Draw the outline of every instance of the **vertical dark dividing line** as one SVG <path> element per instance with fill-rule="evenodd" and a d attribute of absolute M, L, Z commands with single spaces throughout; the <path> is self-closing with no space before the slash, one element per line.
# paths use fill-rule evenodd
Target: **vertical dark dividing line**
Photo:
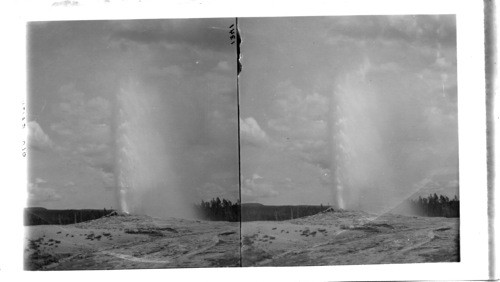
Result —
<path fill-rule="evenodd" d="M 495 29 L 498 20 L 495 11 L 497 10 L 496 3 L 491 0 L 484 0 L 484 7 L 485 44 L 485 60 L 486 94 L 486 126 L 487 158 L 487 188 L 488 202 L 487 206 L 488 218 L 488 232 L 489 236 L 488 245 L 489 252 L 488 256 L 489 262 L 489 274 L 490 280 L 497 276 L 496 262 L 498 259 L 495 255 L 498 242 L 495 241 L 498 232 L 494 223 L 495 216 L 495 209 L 499 209 L 493 204 L 498 197 L 495 192 L 495 158 L 495 151 L 498 149 L 494 147 L 495 125 L 494 118 L 495 110 L 495 97 L 494 93 L 497 86 L 494 79 L 497 75 L 496 66 L 498 59 L 498 55 L 495 49 L 495 44 L 497 37 Z M 460 259 L 462 257 L 459 252 Z"/>
<path fill-rule="evenodd" d="M 237 120 L 238 127 L 237 125 L 238 131 L 238 181 L 239 203 L 240 201 L 239 210 L 239 253 L 240 263 L 238 264 L 242 267 L 242 221 L 242 209 L 241 186 L 241 160 L 240 143 L 241 145 L 240 138 L 240 104 L 239 77 L 242 67 L 240 61 L 240 49 L 241 39 L 238 24 L 238 19 L 236 16 L 235 21 L 236 38 L 237 72 L 236 84 L 237 90 L 237 116 L 238 122 Z"/>

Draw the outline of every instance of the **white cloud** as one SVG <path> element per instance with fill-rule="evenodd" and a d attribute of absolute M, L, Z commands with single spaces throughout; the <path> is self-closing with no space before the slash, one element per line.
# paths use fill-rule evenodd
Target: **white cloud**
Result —
<path fill-rule="evenodd" d="M 331 163 L 332 156 L 328 146 L 333 146 L 323 140 L 298 140 L 290 144 L 289 148 L 287 149 L 293 152 L 297 152 L 300 158 L 306 162 L 322 169 L 329 168 Z"/>
<path fill-rule="evenodd" d="M 61 102 L 54 105 L 54 112 L 57 118 L 55 122 L 51 124 L 51 128 L 59 137 L 59 142 L 60 150 L 68 154 L 65 156 L 72 156 L 80 159 L 91 167 L 111 172 L 114 160 L 113 153 L 112 131 L 111 127 L 113 110 L 110 101 L 104 97 L 98 96 L 91 97 L 75 88 L 73 84 L 62 86 L 59 93 Z"/>
<path fill-rule="evenodd" d="M 173 77 L 177 79 L 181 78 L 184 74 L 184 70 L 180 67 L 176 65 L 169 65 L 171 66 L 163 67 L 165 66 L 159 67 L 153 67 L 149 69 L 148 70 L 148 74 L 153 75 L 151 76 L 163 77 L 168 78 Z"/>
<path fill-rule="evenodd" d="M 29 202 L 33 204 L 37 204 L 47 202 L 51 202 L 61 200 L 62 198 L 56 191 L 55 189 L 44 186 L 48 182 L 40 178 L 36 178 L 35 181 L 28 184 L 28 198 Z"/>
<path fill-rule="evenodd" d="M 444 195 L 444 196 L 453 197 L 459 194 L 459 184 L 458 179 L 456 179 L 454 175 L 449 175 L 446 178 L 433 176 L 425 178 L 419 182 L 415 184 L 413 188 L 415 192 L 413 197 L 421 196 L 425 197 L 431 194 Z"/>
<path fill-rule="evenodd" d="M 242 184 L 241 191 L 242 202 L 249 202 L 278 196 L 279 192 L 274 189 L 272 184 L 267 182 L 264 178 L 257 174 L 253 174 L 252 178 L 248 178 L 244 180 Z"/>
<path fill-rule="evenodd" d="M 252 117 L 249 117 L 245 119 L 240 119 L 240 127 L 241 139 L 242 143 L 258 146 L 264 144 L 269 143 L 270 140 L 266 132 L 262 130 L 256 120 Z"/>
<path fill-rule="evenodd" d="M 287 150 L 290 154 L 295 155 L 307 163 L 324 168 L 328 167 L 328 163 L 331 158 L 328 153 L 329 136 L 328 123 L 329 116 L 330 98 L 315 92 L 309 93 L 298 88 L 289 81 L 285 81 L 277 86 L 276 91 L 276 98 L 274 101 L 274 109 L 277 114 L 275 118 L 269 120 L 267 124 L 272 131 L 269 133 L 275 133 L 280 136 L 281 146 Z"/>
<path fill-rule="evenodd" d="M 369 71 L 374 72 L 387 72 L 391 73 L 396 72 L 400 72 L 404 71 L 404 70 L 402 66 L 394 62 L 390 62 L 388 63 L 384 63 L 377 65 L 372 65 L 372 69 Z"/>
<path fill-rule="evenodd" d="M 36 178 L 35 180 L 35 184 L 39 184 L 46 183 L 48 182 L 40 178 Z"/>
<path fill-rule="evenodd" d="M 447 61 L 446 62 L 446 58 L 442 57 L 437 57 L 439 58 L 436 58 L 435 66 L 436 64 L 436 66 L 441 67 L 443 68 L 448 66 L 449 65 Z"/>
<path fill-rule="evenodd" d="M 53 144 L 54 145 L 52 141 L 49 137 L 43 130 L 39 124 L 35 121 L 31 121 L 27 123 L 28 129 L 28 145 L 33 148 L 35 149 L 42 150 L 49 149 L 53 148 Z"/>
<path fill-rule="evenodd" d="M 274 130 L 278 131 L 282 135 L 299 139 L 320 139 L 326 134 L 326 121 L 328 118 L 329 104 L 329 98 L 315 92 L 311 93 L 307 93 L 296 87 L 289 81 L 285 81 L 277 86 L 276 91 L 276 98 L 274 101 L 274 108 L 278 116 L 268 121 L 268 126 Z"/>
<path fill-rule="evenodd" d="M 196 188 L 197 196 L 202 200 L 209 200 L 214 197 L 218 197 L 230 200 L 235 202 L 239 197 L 238 188 L 234 186 L 234 189 L 229 189 L 220 185 L 212 182 L 208 182 Z"/>
<path fill-rule="evenodd" d="M 220 61 L 215 68 L 215 70 L 223 71 L 227 71 L 231 70 L 231 67 L 227 61 Z"/>
<path fill-rule="evenodd" d="M 86 94 L 77 90 L 74 85 L 66 85 L 60 88 L 60 98 L 63 101 L 55 105 L 54 112 L 58 121 L 51 125 L 51 129 L 60 135 L 68 139 L 68 141 L 75 141 L 79 144 L 86 142 L 93 142 L 104 143 L 109 141 L 111 137 L 110 127 L 112 112 L 111 104 L 107 99 L 98 96 L 94 97 L 90 97 Z"/>
<path fill-rule="evenodd" d="M 263 177 L 257 174 L 253 174 L 252 179 L 255 180 L 259 179 L 263 179 Z"/>

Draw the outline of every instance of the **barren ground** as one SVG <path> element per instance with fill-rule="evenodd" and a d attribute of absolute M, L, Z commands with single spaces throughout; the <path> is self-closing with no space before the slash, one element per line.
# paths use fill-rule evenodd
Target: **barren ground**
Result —
<path fill-rule="evenodd" d="M 242 266 L 283 266 L 316 265 L 373 264 L 390 263 L 447 262 L 459 261 L 458 219 L 419 217 L 411 217 L 399 215 L 387 214 L 379 217 L 358 211 L 339 211 L 335 212 L 326 212 L 303 218 L 281 222 L 245 222 L 242 226 L 243 245 L 242 250 Z"/>
<path fill-rule="evenodd" d="M 161 219 L 144 216 L 110 216 L 87 222 L 71 225 L 43 225 L 26 227 L 27 244 L 25 252 L 26 268 L 34 270 L 71 270 L 94 269 L 116 269 L 194 267 L 215 267 L 240 266 L 239 231 L 239 223 L 197 221 L 178 219 Z"/>
<path fill-rule="evenodd" d="M 417 217 L 388 214 L 379 217 L 359 211 L 331 211 L 303 218 L 277 222 L 263 221 L 242 223 L 241 236 L 241 265 L 246 266 L 285 266 L 397 263 L 440 262 L 450 262 L 459 261 L 458 219 Z M 26 268 L 32 270 L 128 269 L 136 268 L 223 267 L 240 266 L 240 223 L 216 222 L 176 219 L 161 219 L 144 216 L 127 216 L 106 217 L 92 221 L 71 225 L 46 225 L 26 227 Z"/>

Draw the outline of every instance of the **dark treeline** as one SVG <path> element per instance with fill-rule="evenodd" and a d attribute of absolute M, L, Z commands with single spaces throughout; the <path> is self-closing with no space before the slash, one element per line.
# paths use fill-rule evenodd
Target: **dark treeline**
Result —
<path fill-rule="evenodd" d="M 407 200 L 410 208 L 416 215 L 432 217 L 459 217 L 459 201 L 457 196 L 450 200 L 447 196 L 440 195 L 439 196 L 435 193 L 425 198 L 420 197 L 417 199 L 411 199 Z"/>
<path fill-rule="evenodd" d="M 29 208 L 25 208 L 24 213 L 24 226 L 37 225 L 61 225 L 72 224 L 96 219 L 100 218 L 114 212 L 114 210 L 105 210 L 107 209 L 99 210 L 90 209 L 74 210 L 51 210 L 43 208 L 37 207 L 33 207 Z"/>
<path fill-rule="evenodd" d="M 241 211 L 242 212 L 241 219 L 243 221 L 280 221 L 293 219 L 313 215 L 323 211 L 327 209 L 328 207 L 321 205 L 314 206 L 310 205 L 300 205 L 294 206 L 290 205 L 282 206 L 268 206 L 260 204 L 243 204 Z"/>
<path fill-rule="evenodd" d="M 303 205 L 293 206 L 289 205 L 285 206 L 268 206 L 256 203 L 246 203 L 242 204 L 238 201 L 235 203 L 225 199 L 220 199 L 218 197 L 209 201 L 203 201 L 199 204 L 195 205 L 195 209 L 199 218 L 206 220 L 223 221 L 233 221 L 231 222 L 242 221 L 279 221 L 286 220 L 313 215 L 323 211 L 329 208 L 322 205 L 315 206 Z"/>
<path fill-rule="evenodd" d="M 228 221 L 235 222 L 240 220 L 240 205 L 239 201 L 233 204 L 230 200 L 222 199 L 222 200 L 218 197 L 207 202 L 203 201 L 198 205 L 195 205 L 195 210 L 199 218 L 206 220 L 221 221 Z"/>

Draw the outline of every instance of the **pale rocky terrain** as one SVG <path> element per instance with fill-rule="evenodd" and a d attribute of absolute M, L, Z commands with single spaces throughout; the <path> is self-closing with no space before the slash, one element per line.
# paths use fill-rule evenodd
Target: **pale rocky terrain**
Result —
<path fill-rule="evenodd" d="M 121 215 L 100 218 L 96 220 L 70 225 L 43 225 L 26 227 L 26 243 L 25 256 L 27 269 L 42 270 L 118 269 L 153 268 L 208 267 L 240 266 L 239 231 L 239 223 L 196 221 L 170 218 L 162 219 L 144 216 Z"/>
<path fill-rule="evenodd" d="M 443 262 L 455 262 L 459 260 L 458 218 L 417 217 L 388 214 L 379 216 L 357 211 L 329 211 L 298 219 L 280 222 L 244 222 L 242 226 L 243 245 L 242 250 L 242 266 L 283 266 L 369 264 L 396 263 Z"/>
<path fill-rule="evenodd" d="M 126 269 L 141 268 L 220 267 L 249 266 L 286 266 L 399 263 L 440 262 L 459 262 L 459 219 L 404 216 L 392 214 L 379 216 L 357 211 L 335 211 L 331 210 L 308 217 L 285 221 L 265 221 L 243 222 L 241 232 L 241 261 L 240 256 L 240 223 L 187 220 L 170 218 L 164 219 L 133 215 L 117 215 L 72 225 L 43 225 L 26 227 L 26 243 L 25 256 L 27 269 L 38 270 Z"/>

